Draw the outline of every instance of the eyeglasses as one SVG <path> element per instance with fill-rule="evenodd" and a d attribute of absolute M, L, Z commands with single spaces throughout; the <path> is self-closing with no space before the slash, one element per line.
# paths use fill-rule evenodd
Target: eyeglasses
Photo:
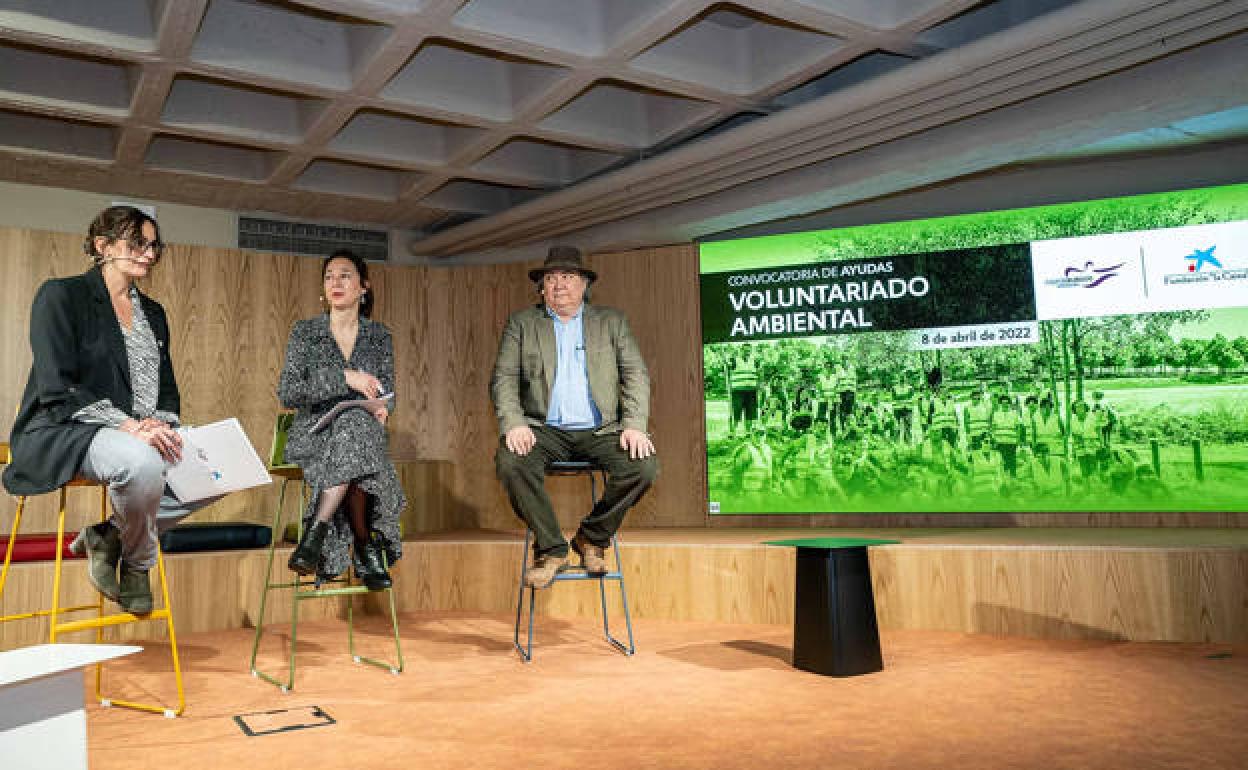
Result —
<path fill-rule="evenodd" d="M 158 240 L 149 241 L 140 236 L 135 236 L 122 239 L 134 253 L 141 255 L 146 253 L 150 250 L 153 260 L 158 260 L 161 258 L 165 244 Z"/>

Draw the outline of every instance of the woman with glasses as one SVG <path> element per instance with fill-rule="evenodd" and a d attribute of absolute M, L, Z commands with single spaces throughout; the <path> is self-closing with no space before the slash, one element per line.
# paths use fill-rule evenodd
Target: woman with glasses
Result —
<path fill-rule="evenodd" d="M 3 474 L 4 485 L 14 496 L 52 492 L 76 476 L 107 484 L 114 512 L 110 520 L 82 529 L 70 550 L 88 556 L 88 577 L 97 590 L 130 613 L 147 614 L 153 604 L 148 572 L 157 560 L 157 534 L 212 500 L 181 504 L 164 483 L 165 466 L 180 459 L 182 442 L 178 433 L 180 400 L 169 353 L 169 326 L 162 306 L 137 289 L 136 282 L 148 276 L 161 257 L 163 246 L 155 220 L 132 206 L 113 206 L 100 213 L 91 224 L 83 248 L 92 265 L 84 274 L 45 281 L 34 298 L 30 324 L 32 367 L 10 439 L 12 461 Z"/>

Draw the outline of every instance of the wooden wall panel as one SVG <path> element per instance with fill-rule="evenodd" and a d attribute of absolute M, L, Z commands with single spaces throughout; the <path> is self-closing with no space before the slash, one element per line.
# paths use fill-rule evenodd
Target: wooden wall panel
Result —
<path fill-rule="evenodd" d="M 398 460 L 395 465 L 407 500 L 407 505 L 401 514 L 401 526 L 405 536 L 415 535 L 419 533 L 444 531 L 457 528 L 460 515 L 458 510 L 452 505 L 453 499 L 448 490 L 453 478 L 453 465 L 445 461 L 410 461 Z"/>
<path fill-rule="evenodd" d="M 883 627 L 931 629 L 1048 638 L 1208 641 L 1226 641 L 1248 637 L 1248 550 L 1231 548 L 1172 549 L 1168 548 L 902 546 L 872 549 L 872 565 L 880 623 Z"/>
<path fill-rule="evenodd" d="M 418 531 L 515 528 L 517 522 L 494 475 L 493 455 L 499 439 L 487 388 L 499 335 L 509 313 L 537 300 L 525 264 L 443 267 L 370 265 L 379 318 L 394 331 L 399 401 L 391 426 L 393 456 L 398 463 L 441 463 L 436 469 L 413 467 L 400 473 L 416 511 L 409 511 L 404 522 Z M 1040 526 L 1248 527 L 1248 513 L 1096 514 L 910 514 L 875 516 L 706 516 L 705 511 L 705 468 L 696 246 L 688 245 L 593 256 L 589 261 L 599 273 L 593 301 L 623 309 L 629 316 L 652 375 L 652 428 L 662 465 L 659 482 L 630 515 L 625 527 Z M 319 312 L 320 259 L 175 245 L 150 279 L 149 291 L 165 305 L 172 325 L 175 368 L 182 389 L 184 418 L 197 423 L 237 415 L 262 455 L 268 450 L 277 403 L 275 390 L 289 328 L 294 320 Z M 42 280 L 85 270 L 80 236 L 0 227 L 0 266 L 6 278 L 0 289 L 0 432 L 7 433 L 29 369 L 27 330 L 30 301 Z M 197 515 L 199 519 L 268 522 L 274 494 L 265 488 L 232 496 Z M 571 519 L 585 508 L 582 485 L 551 484 L 556 509 Z M 31 527 L 49 528 L 50 500 L 33 503 Z M 0 500 L 0 530 L 11 514 L 12 502 Z"/>
<path fill-rule="evenodd" d="M 494 454 L 498 441 L 498 429 L 488 391 L 488 387 L 500 334 L 508 315 L 531 301 L 534 296 L 523 265 L 496 266 L 450 269 L 446 284 L 450 302 L 446 315 L 450 325 L 449 344 L 441 364 L 447 371 L 447 390 L 443 393 L 440 406 L 448 411 L 451 422 L 446 437 L 448 453 L 453 457 L 456 470 L 451 492 L 468 528 L 495 528 L 513 526 L 514 518 L 494 474 Z"/>
<path fill-rule="evenodd" d="M 1157 548 L 1040 546 L 1020 547 L 904 545 L 870 549 L 878 621 L 883 629 L 923 629 L 1040 638 L 1241 643 L 1248 641 L 1248 549 L 1230 547 Z M 752 543 L 680 545 L 664 542 L 626 543 L 622 554 L 633 615 L 637 618 L 682 621 L 789 624 L 793 621 L 795 551 Z M 401 611 L 456 610 L 507 614 L 514 611 L 522 548 L 515 538 L 408 541 L 405 558 L 395 566 L 396 601 Z M 255 626 L 261 584 L 268 556 L 265 550 L 170 555 L 167 559 L 177 627 L 181 633 Z M 0 615 L 49 605 L 52 564 L 16 564 L 0 603 Z M 595 583 L 561 583 L 538 594 L 537 611 L 544 616 L 598 618 L 601 612 Z M 0 651 L 46 639 L 46 620 L 0 623 Z M 64 592 L 67 603 L 95 601 L 80 560 L 67 565 Z M 304 619 L 343 617 L 345 599 L 327 599 L 300 605 Z M 162 626 L 152 623 L 111 631 L 119 639 L 164 637 Z M 274 594 L 265 621 L 282 625 L 288 621 L 289 601 Z M 278 549 L 273 575 L 288 580 L 284 565 L 291 548 Z M 616 587 L 608 585 L 608 605 L 618 614 Z M 376 596 L 356 605 L 380 613 Z"/>
<path fill-rule="evenodd" d="M 4 397 L 0 407 L 0 425 L 6 434 L 10 427 L 28 375 L 31 359 L 29 345 L 29 312 L 35 291 L 42 282 L 50 278 L 82 271 L 88 265 L 82 251 L 82 238 L 40 231 L 0 228 L 0 263 L 4 276 L 2 289 L 3 305 L 0 310 L 3 333 L 0 348 L 4 356 L 0 363 L 0 384 L 4 389 Z"/>
<path fill-rule="evenodd" d="M 705 443 L 702 431 L 704 403 L 701 370 L 701 340 L 697 248 L 693 244 L 631 252 L 625 255 L 598 255 L 590 262 L 600 275 L 592 296 L 596 303 L 624 309 L 647 362 L 652 384 L 651 429 L 661 461 L 660 480 L 629 516 L 628 523 L 633 527 L 676 526 L 703 526 L 706 522 Z"/>
<path fill-rule="evenodd" d="M 1149 548 L 918 546 L 903 545 L 870 549 L 878 620 L 884 629 L 928 629 L 1040 638 L 1238 642 L 1248 639 L 1248 552 L 1241 548 Z M 626 544 L 622 555 L 634 617 L 670 620 L 789 624 L 793 618 L 795 552 L 753 544 L 675 546 L 665 543 Z M 432 542 L 415 543 L 396 583 L 400 606 L 407 610 L 461 610 L 504 613 L 514 609 L 520 552 L 518 542 Z M 538 612 L 556 617 L 599 617 L 597 587 L 589 583 L 562 584 L 539 594 Z"/>
<path fill-rule="evenodd" d="M 261 581 L 267 561 L 267 550 L 247 550 L 188 555 L 168 555 L 166 559 L 176 631 L 180 634 L 254 626 L 259 608 Z M 50 608 L 54 570 L 51 562 L 17 564 L 12 569 L 0 605 L 0 615 Z M 48 641 L 48 621 L 46 617 L 0 623 L 0 651 Z M 98 596 L 85 577 L 85 560 L 70 560 L 64 567 L 62 605 L 83 605 L 95 602 Z M 104 629 L 105 641 L 167 638 L 164 621 L 148 621 Z M 302 621 L 345 616 L 345 599 L 337 597 L 303 602 L 299 608 Z M 273 591 L 266 612 L 267 623 L 288 624 L 290 615 L 290 592 Z M 284 566 L 291 549 L 284 548 L 274 566 L 274 578 L 288 582 L 291 574 Z M 94 641 L 94 630 L 60 637 L 60 641 L 81 642 Z M 94 609 L 72 614 L 67 619 L 86 619 L 94 616 Z M 104 610 L 107 615 L 118 611 L 118 606 L 106 600 Z M 158 581 L 153 573 L 153 590 L 159 592 Z"/>

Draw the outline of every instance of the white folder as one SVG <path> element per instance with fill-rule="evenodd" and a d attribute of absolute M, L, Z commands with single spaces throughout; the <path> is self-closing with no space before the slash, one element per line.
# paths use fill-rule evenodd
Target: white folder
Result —
<path fill-rule="evenodd" d="M 191 502 L 273 482 L 265 466 L 244 432 L 237 418 L 230 418 L 216 423 L 178 430 L 183 439 L 182 460 L 166 469 L 166 481 L 178 499 L 184 502 Z"/>

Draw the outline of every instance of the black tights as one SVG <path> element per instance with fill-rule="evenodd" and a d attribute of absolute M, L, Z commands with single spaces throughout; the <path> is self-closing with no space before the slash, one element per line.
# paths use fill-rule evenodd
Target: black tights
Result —
<path fill-rule="evenodd" d="M 315 519 L 328 522 L 345 499 L 349 521 L 353 534 L 358 541 L 365 542 L 369 540 L 368 505 L 368 494 L 353 481 L 322 490 L 318 504 Z"/>

